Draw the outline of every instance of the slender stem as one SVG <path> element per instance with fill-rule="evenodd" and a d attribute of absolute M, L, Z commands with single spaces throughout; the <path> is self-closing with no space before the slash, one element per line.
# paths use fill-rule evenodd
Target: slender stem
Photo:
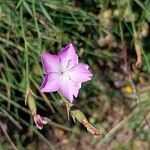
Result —
<path fill-rule="evenodd" d="M 23 23 L 23 14 L 22 5 L 20 8 L 20 22 L 22 31 L 22 35 L 24 40 L 25 54 L 25 64 L 26 70 L 25 74 L 26 80 L 26 90 L 25 103 L 25 105 L 27 101 L 27 97 L 29 90 L 29 66 L 28 53 L 27 42 L 25 34 L 25 31 Z"/>
<path fill-rule="evenodd" d="M 17 148 L 11 139 L 7 132 L 5 126 L 4 128 L 4 124 L 0 121 L 0 128 L 3 133 L 5 136 L 8 142 L 9 144 L 10 142 L 10 144 L 14 150 L 17 150 Z"/>

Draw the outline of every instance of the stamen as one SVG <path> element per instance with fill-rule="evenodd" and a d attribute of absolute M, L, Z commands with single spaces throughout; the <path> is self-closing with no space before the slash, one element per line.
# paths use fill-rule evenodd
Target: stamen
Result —
<path fill-rule="evenodd" d="M 69 60 L 67 65 L 66 69 L 69 67 L 71 60 Z"/>

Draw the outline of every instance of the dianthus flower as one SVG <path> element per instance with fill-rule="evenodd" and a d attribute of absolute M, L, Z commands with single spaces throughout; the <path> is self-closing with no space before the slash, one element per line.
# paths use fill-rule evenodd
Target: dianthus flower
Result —
<path fill-rule="evenodd" d="M 45 76 L 42 83 L 40 87 L 40 90 L 43 92 L 53 92 L 58 91 L 64 96 L 71 102 L 73 102 L 74 97 L 77 97 L 79 92 L 80 87 L 81 89 L 81 84 L 86 81 L 91 80 L 92 74 L 89 69 L 89 66 L 83 63 L 79 63 L 78 60 L 78 56 L 76 53 L 74 46 L 70 43 L 57 54 L 59 55 L 53 55 L 49 53 L 46 53 L 42 54 L 41 58 L 43 66 L 45 72 Z"/>

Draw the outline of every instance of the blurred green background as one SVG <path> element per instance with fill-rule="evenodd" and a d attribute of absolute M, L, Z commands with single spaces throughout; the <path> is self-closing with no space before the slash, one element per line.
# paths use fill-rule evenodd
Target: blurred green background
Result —
<path fill-rule="evenodd" d="M 150 32 L 150 4 L 149 0 L 89 0 L 82 1 L 78 0 L 0 0 L 0 150 L 9 150 L 13 149 L 24 150 L 48 150 L 52 149 L 61 150 L 120 150 L 124 149 L 131 150 L 150 150 L 150 102 L 149 98 L 150 94 Z M 87 63 L 94 75 L 92 80 L 84 84 L 81 89 L 78 97 L 74 102 L 75 107 L 80 109 L 86 116 L 91 124 L 99 130 L 101 135 L 96 139 L 88 132 L 84 126 L 77 122 L 74 123 L 72 119 L 68 122 L 65 104 L 57 93 L 47 93 L 49 94 L 40 93 L 39 89 L 43 76 L 43 71 L 40 56 L 42 52 L 47 51 L 51 53 L 56 53 L 69 42 L 73 42 L 81 61 Z M 44 126 L 43 130 L 37 130 L 33 121 L 33 118 L 25 101 L 30 90 L 32 90 L 32 94 L 37 106 L 37 110 L 40 115 L 45 116 L 52 120 L 49 124 Z"/>

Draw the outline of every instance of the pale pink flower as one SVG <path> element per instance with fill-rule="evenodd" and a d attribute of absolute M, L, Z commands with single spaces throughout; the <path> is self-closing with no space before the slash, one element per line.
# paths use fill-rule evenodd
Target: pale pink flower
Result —
<path fill-rule="evenodd" d="M 46 117 L 42 117 L 38 114 L 37 114 L 35 115 L 34 116 L 34 121 L 36 125 L 37 128 L 42 129 L 43 127 L 43 125 L 47 124 L 47 118 Z"/>
<path fill-rule="evenodd" d="M 53 92 L 58 91 L 64 96 L 71 102 L 73 101 L 73 98 L 78 96 L 79 90 L 81 87 L 81 83 L 91 80 L 92 75 L 88 68 L 89 68 L 89 66 L 83 63 L 79 63 L 78 60 L 78 56 L 75 51 L 75 49 L 71 43 L 70 43 L 57 54 L 59 55 L 53 55 L 48 53 L 44 53 L 41 57 L 43 66 L 46 74 L 44 78 L 43 82 L 40 88 L 41 91 L 44 92 Z"/>

